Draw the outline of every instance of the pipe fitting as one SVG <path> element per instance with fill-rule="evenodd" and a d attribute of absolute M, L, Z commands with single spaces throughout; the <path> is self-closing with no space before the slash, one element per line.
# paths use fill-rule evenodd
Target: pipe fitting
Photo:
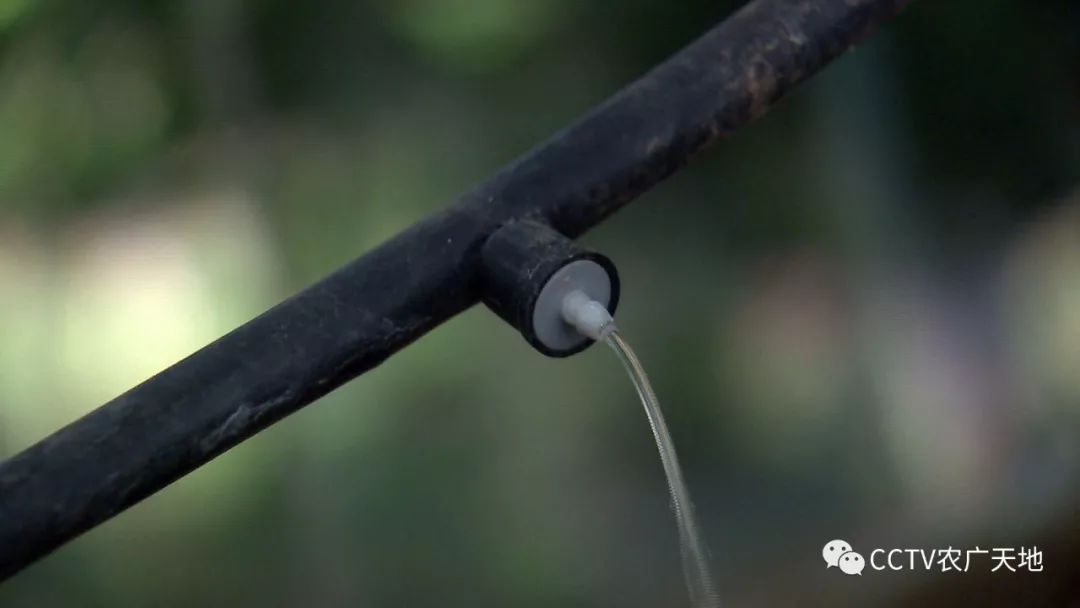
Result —
<path fill-rule="evenodd" d="M 600 333 L 591 331 L 592 337 L 584 335 L 564 319 L 564 306 L 567 298 L 576 292 L 601 305 L 613 314 L 619 298 L 619 280 L 615 266 L 606 256 L 586 250 L 548 225 L 532 220 L 517 220 L 508 223 L 497 230 L 486 240 L 481 252 L 484 271 L 483 300 L 489 308 L 517 329 L 529 343 L 543 354 L 554 357 L 565 357 L 586 349 Z"/>

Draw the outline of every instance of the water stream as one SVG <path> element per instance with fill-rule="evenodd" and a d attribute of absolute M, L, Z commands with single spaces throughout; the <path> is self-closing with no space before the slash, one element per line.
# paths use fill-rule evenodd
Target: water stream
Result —
<path fill-rule="evenodd" d="M 604 340 L 615 352 L 626 370 L 643 404 L 660 456 L 667 481 L 678 530 L 683 570 L 693 608 L 719 608 L 719 599 L 709 570 L 708 552 L 695 518 L 692 504 L 669 432 L 655 394 L 640 362 L 631 348 L 617 331 L 611 331 Z"/>

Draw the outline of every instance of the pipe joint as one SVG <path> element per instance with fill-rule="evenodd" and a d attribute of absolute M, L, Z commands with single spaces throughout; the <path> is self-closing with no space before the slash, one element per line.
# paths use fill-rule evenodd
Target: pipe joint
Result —
<path fill-rule="evenodd" d="M 543 354 L 554 357 L 564 357 L 580 352 L 609 331 L 610 320 L 619 299 L 619 281 L 615 265 L 605 256 L 587 250 L 547 225 L 533 220 L 516 220 L 508 223 L 497 230 L 486 240 L 481 253 L 484 272 L 484 302 L 497 314 L 517 329 L 530 344 Z"/>

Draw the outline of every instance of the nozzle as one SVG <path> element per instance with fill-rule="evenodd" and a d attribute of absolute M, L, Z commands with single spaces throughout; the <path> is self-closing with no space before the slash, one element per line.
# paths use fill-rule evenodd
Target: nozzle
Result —
<path fill-rule="evenodd" d="M 563 320 L 574 328 L 581 334 L 595 341 L 601 341 L 616 328 L 613 318 L 604 305 L 592 299 L 582 291 L 574 290 L 563 299 L 561 311 Z"/>
<path fill-rule="evenodd" d="M 564 357 L 579 352 L 611 331 L 606 325 L 613 327 L 611 316 L 618 302 L 619 283 L 614 264 L 605 256 L 588 251 L 547 225 L 533 220 L 520 220 L 509 223 L 495 231 L 484 244 L 481 253 L 484 269 L 483 299 L 492 310 L 520 331 L 527 341 L 543 354 L 555 357 Z"/>

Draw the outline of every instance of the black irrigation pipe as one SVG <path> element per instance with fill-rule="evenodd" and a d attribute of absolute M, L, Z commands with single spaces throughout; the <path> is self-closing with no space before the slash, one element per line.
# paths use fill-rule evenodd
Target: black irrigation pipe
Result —
<path fill-rule="evenodd" d="M 367 370 L 482 298 L 478 252 L 489 234 L 512 218 L 542 220 L 569 237 L 576 237 L 679 168 L 708 145 L 763 114 L 777 100 L 870 33 L 875 26 L 895 14 L 911 0 L 756 0 L 567 128 L 528 153 L 442 211 L 427 218 L 319 282 L 0 465 L 0 581 L 8 577 L 95 525 L 103 522 L 276 421 Z"/>

